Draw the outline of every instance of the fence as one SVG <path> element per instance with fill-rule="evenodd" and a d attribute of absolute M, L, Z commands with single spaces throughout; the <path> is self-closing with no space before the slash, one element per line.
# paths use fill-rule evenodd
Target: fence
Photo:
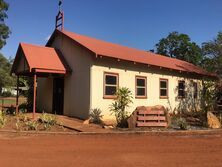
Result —
<path fill-rule="evenodd" d="M 12 108 L 16 108 L 16 97 L 0 97 L 0 107 L 2 111 L 5 109 Z M 27 101 L 25 97 L 19 97 L 18 100 L 18 105 L 19 105 L 26 102 Z"/>

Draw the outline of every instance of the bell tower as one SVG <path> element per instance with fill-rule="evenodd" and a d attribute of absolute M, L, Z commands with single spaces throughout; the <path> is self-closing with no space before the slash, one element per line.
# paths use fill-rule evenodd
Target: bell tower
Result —
<path fill-rule="evenodd" d="M 61 30 L 61 32 L 64 28 L 64 13 L 61 8 L 62 4 L 62 0 L 60 0 L 58 6 L 59 4 L 59 11 L 56 17 L 55 28 L 56 29 Z"/>

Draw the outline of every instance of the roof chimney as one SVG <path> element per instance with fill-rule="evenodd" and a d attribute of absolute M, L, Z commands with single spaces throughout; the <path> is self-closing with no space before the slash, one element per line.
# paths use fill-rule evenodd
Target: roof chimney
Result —
<path fill-rule="evenodd" d="M 61 10 L 62 0 L 60 0 L 58 6 L 59 4 L 59 11 L 56 17 L 56 19 L 55 28 L 61 30 L 61 32 L 64 28 L 64 12 Z"/>

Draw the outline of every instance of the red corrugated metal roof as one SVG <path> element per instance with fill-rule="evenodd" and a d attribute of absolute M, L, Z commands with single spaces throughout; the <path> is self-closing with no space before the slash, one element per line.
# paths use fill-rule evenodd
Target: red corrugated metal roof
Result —
<path fill-rule="evenodd" d="M 176 70 L 185 72 L 189 72 L 204 75 L 210 76 L 214 76 L 216 75 L 207 72 L 201 68 L 187 62 L 173 58 L 171 58 L 157 54 L 150 52 L 140 50 L 119 45 L 89 37 L 64 30 L 62 31 L 56 30 L 54 33 L 59 32 L 63 34 L 82 45 L 96 54 L 99 55 L 115 58 L 122 60 L 125 60 L 140 63 L 147 64 L 160 67 Z"/>
<path fill-rule="evenodd" d="M 36 72 L 51 73 L 55 73 L 64 74 L 68 71 L 67 70 L 64 65 L 60 58 L 60 56 L 57 51 L 53 48 L 41 46 L 32 45 L 30 44 L 20 43 L 16 56 L 15 61 L 12 68 L 12 72 L 15 72 L 16 64 L 18 60 L 19 55 L 19 51 L 21 51 L 23 52 L 28 64 L 30 72 L 33 70 L 35 70 Z"/>

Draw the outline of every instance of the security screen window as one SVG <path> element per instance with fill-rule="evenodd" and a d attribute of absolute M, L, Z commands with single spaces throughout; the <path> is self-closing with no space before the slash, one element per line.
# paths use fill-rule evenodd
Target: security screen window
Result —
<path fill-rule="evenodd" d="M 118 74 L 114 73 L 104 73 L 104 98 L 115 98 L 115 94 L 117 90 L 118 86 Z"/>
<path fill-rule="evenodd" d="M 185 98 L 185 81 L 178 81 L 178 97 L 181 98 Z"/>
<path fill-rule="evenodd" d="M 196 82 L 193 83 L 194 92 L 193 93 L 194 99 L 196 99 L 198 95 L 198 87 Z"/>
<path fill-rule="evenodd" d="M 136 98 L 147 98 L 147 89 L 146 91 L 147 87 L 147 79 L 146 77 L 136 76 Z"/>
<path fill-rule="evenodd" d="M 168 98 L 168 79 L 160 79 L 160 98 Z"/>

